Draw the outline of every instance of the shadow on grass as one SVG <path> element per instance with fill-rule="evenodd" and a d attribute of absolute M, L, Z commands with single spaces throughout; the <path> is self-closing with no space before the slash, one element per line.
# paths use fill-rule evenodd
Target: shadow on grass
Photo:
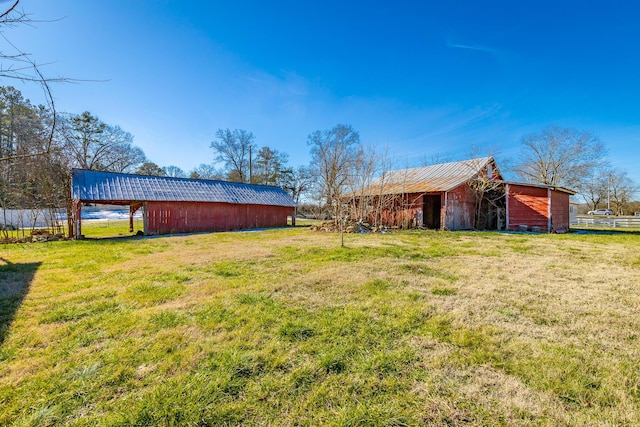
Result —
<path fill-rule="evenodd" d="M 571 232 L 575 234 L 594 234 L 601 235 L 640 235 L 640 230 L 634 229 L 630 230 L 622 229 L 600 229 L 578 228 L 571 228 Z"/>
<path fill-rule="evenodd" d="M 144 235 L 138 235 L 135 234 L 131 235 L 117 235 L 95 236 L 83 236 L 82 240 L 90 241 L 113 240 L 122 240 L 126 239 L 129 240 L 140 239 L 144 238 Z M 151 236 L 146 236 L 147 238 Z"/>
<path fill-rule="evenodd" d="M 285 229 L 308 228 L 312 225 L 296 225 L 294 226 L 289 225 L 285 226 L 241 229 L 225 230 L 199 231 L 179 233 L 177 232 L 173 233 L 153 234 L 146 235 L 140 231 L 135 234 L 127 234 L 96 236 L 85 235 L 81 240 L 92 241 L 128 240 L 145 239 L 150 239 L 168 237 L 179 236 L 205 235 L 227 233 L 258 233 L 267 231 Z"/>
<path fill-rule="evenodd" d="M 16 313 L 27 294 L 35 273 L 42 262 L 15 264 L 4 258 L 0 257 L 0 346 L 4 342 Z"/>

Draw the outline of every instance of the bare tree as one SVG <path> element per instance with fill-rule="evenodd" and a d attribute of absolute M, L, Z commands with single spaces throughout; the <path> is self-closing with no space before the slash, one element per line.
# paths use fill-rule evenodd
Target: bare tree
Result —
<path fill-rule="evenodd" d="M 375 193 L 371 194 L 371 186 L 379 171 L 379 157 L 374 147 L 360 147 L 356 150 L 352 172 L 347 181 L 350 195 L 351 214 L 353 219 L 359 221 L 369 221 L 373 210 L 373 201 L 375 197 Z"/>
<path fill-rule="evenodd" d="M 30 81 L 40 83 L 45 83 L 52 80 L 43 77 L 34 61 L 31 59 L 30 55 L 22 51 L 3 34 L 4 46 L 0 52 L 0 77 L 5 78 L 23 81 Z M 0 27 L 6 29 L 22 25 L 31 25 L 32 21 L 28 14 L 18 7 L 20 0 L 16 0 L 9 3 L 9 6 L 0 11 Z"/>
<path fill-rule="evenodd" d="M 522 140 L 522 145 L 520 161 L 515 170 L 524 181 L 556 186 L 563 186 L 571 188 L 578 188 L 581 182 L 592 174 L 593 170 L 605 164 L 606 149 L 602 141 L 596 136 L 586 131 L 580 131 L 570 128 L 563 128 L 556 125 L 552 125 L 545 128 L 541 132 L 525 136 Z"/>
<path fill-rule="evenodd" d="M 60 193 L 47 184 L 51 178 L 49 163 L 49 131 L 52 117 L 50 111 L 42 106 L 34 106 L 22 97 L 20 91 L 12 87 L 0 87 L 0 157 L 4 159 L 0 164 L 0 206 L 2 210 L 1 227 L 11 220 L 7 214 L 9 209 L 30 210 L 32 221 L 25 223 L 20 215 L 21 226 L 35 226 L 34 219 L 41 217 L 45 209 L 49 208 L 52 202 Z"/>
<path fill-rule="evenodd" d="M 485 146 L 472 143 L 467 151 L 467 156 L 470 160 L 466 162 L 473 172 L 475 176 L 466 183 L 474 195 L 474 229 L 502 229 L 502 225 L 506 226 L 506 206 L 505 189 L 502 176 L 494 160 L 498 150 L 493 146 Z"/>
<path fill-rule="evenodd" d="M 603 168 L 595 169 L 581 181 L 580 185 L 577 189 L 585 200 L 589 210 L 595 210 L 602 202 L 607 200 L 608 192 L 610 170 Z"/>
<path fill-rule="evenodd" d="M 105 170 L 121 173 L 129 173 L 135 170 L 147 160 L 144 151 L 139 147 L 133 145 L 133 137 L 130 133 L 125 131 L 118 126 L 107 125 L 104 135 L 105 145 L 111 148 L 105 152 L 101 162 L 101 167 Z"/>
<path fill-rule="evenodd" d="M 194 168 L 190 173 L 189 177 L 193 179 L 200 179 L 219 180 L 223 180 L 223 172 L 216 169 L 213 164 L 201 164 Z"/>
<path fill-rule="evenodd" d="M 611 205 L 611 207 L 616 215 L 624 215 L 624 211 L 628 206 L 632 198 L 638 189 L 638 184 L 633 181 L 624 170 L 616 169 L 617 170 L 612 170 L 608 176 L 609 180 L 608 180 L 610 187 L 609 194 Z"/>
<path fill-rule="evenodd" d="M 469 164 L 477 172 L 473 178 L 466 183 L 473 193 L 475 201 L 474 206 L 474 229 L 502 229 L 502 222 L 506 220 L 506 212 L 505 207 L 506 205 L 504 184 L 492 156 L 488 162 L 485 157 L 471 160 Z"/>
<path fill-rule="evenodd" d="M 312 164 L 312 173 L 316 177 L 318 185 L 318 195 L 325 203 L 337 224 L 339 218 L 341 198 L 355 162 L 357 150 L 360 145 L 359 134 L 349 125 L 336 125 L 331 130 L 317 131 L 309 135 L 307 143 L 311 148 Z"/>
<path fill-rule="evenodd" d="M 25 12 L 18 7 L 20 0 L 10 1 L 5 8 L 0 9 L 0 59 L 0 77 L 25 82 L 33 82 L 41 86 L 46 100 L 47 107 L 52 113 L 47 139 L 47 143 L 40 152 L 32 153 L 0 155 L 0 161 L 6 161 L 17 157 L 21 158 L 30 157 L 47 153 L 52 148 L 57 119 L 54 101 L 49 84 L 53 82 L 62 82 L 70 80 L 62 77 L 51 78 L 44 76 L 36 62 L 31 58 L 30 54 L 24 52 L 6 36 L 5 30 L 21 25 L 31 25 L 33 21 Z"/>
<path fill-rule="evenodd" d="M 70 237 L 74 235 L 75 212 L 71 198 L 71 191 L 69 187 L 71 179 L 71 168 L 78 167 L 86 169 L 117 172 L 128 171 L 132 170 L 146 159 L 142 150 L 132 145 L 133 136 L 119 127 L 105 124 L 97 117 L 88 112 L 77 115 L 68 115 L 61 118 L 57 133 L 60 137 L 60 147 L 52 153 L 58 182 L 65 195 L 65 204 L 67 212 L 68 232 Z"/>
<path fill-rule="evenodd" d="M 451 162 L 455 161 L 453 154 L 449 153 L 444 153 L 438 152 L 430 156 L 423 155 L 421 162 L 422 166 L 427 166 L 445 163 Z"/>
<path fill-rule="evenodd" d="M 389 156 L 389 147 L 385 146 L 384 150 L 378 158 L 378 176 L 376 182 L 375 194 L 372 201 L 373 203 L 373 226 L 383 225 L 385 221 L 383 217 L 384 213 L 389 211 L 395 202 L 395 196 L 386 192 L 386 187 L 389 182 L 389 174 L 394 168 L 395 161 Z M 418 226 L 422 226 L 422 224 L 418 224 Z"/>
<path fill-rule="evenodd" d="M 186 178 L 186 174 L 182 169 L 177 166 L 171 165 L 162 168 L 165 176 L 177 178 Z"/>
<path fill-rule="evenodd" d="M 292 198 L 298 207 L 302 195 L 308 191 L 311 187 L 313 182 L 313 178 L 309 169 L 304 166 L 299 166 L 299 167 L 287 170 L 283 172 L 282 187 Z M 297 207 L 295 214 L 297 215 Z"/>
<path fill-rule="evenodd" d="M 636 200 L 631 202 L 630 201 L 627 205 L 627 207 L 629 214 L 631 214 L 640 213 L 640 201 Z"/>
<path fill-rule="evenodd" d="M 31 57 L 12 42 L 6 34 L 8 29 L 21 25 L 29 25 L 33 23 L 28 14 L 19 8 L 19 0 L 8 2 L 6 8 L 0 9 L 0 78 L 36 83 L 41 86 L 47 106 L 23 109 L 23 112 L 30 111 L 39 117 L 38 123 L 39 133 L 20 136 L 18 131 L 23 132 L 26 128 L 21 124 L 16 128 L 12 109 L 11 128 L 0 149 L 0 164 L 3 170 L 3 176 L 0 180 L 0 187 L 5 188 L 23 186 L 19 193 L 13 193 L 11 203 L 24 207 L 31 207 L 34 212 L 42 208 L 62 206 L 66 203 L 70 207 L 69 168 L 74 165 L 69 163 L 68 153 L 56 140 L 58 117 L 49 84 L 53 82 L 64 82 L 70 79 L 60 77 L 52 78 L 44 76 L 39 66 Z M 72 213 L 68 209 L 69 224 L 73 224 Z M 7 95 L 14 88 L 4 88 Z M 0 198 L 6 200 L 6 191 Z M 20 92 L 13 90 L 13 96 Z M 119 165 L 126 169 L 129 165 Z M 73 232 L 70 226 L 69 230 L 70 236 Z M 21 113 L 20 117 L 26 116 Z"/>
<path fill-rule="evenodd" d="M 211 143 L 211 147 L 216 154 L 215 161 L 223 163 L 226 169 L 228 179 L 232 181 L 241 182 L 248 182 L 249 172 L 250 172 L 251 150 L 254 145 L 255 137 L 252 133 L 242 129 L 236 129 L 232 131 L 228 129 L 218 129 L 215 136 L 216 140 Z"/>

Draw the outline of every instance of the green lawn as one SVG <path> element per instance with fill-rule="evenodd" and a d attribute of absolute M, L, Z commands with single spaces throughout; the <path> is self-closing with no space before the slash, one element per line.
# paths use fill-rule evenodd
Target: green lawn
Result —
<path fill-rule="evenodd" d="M 640 236 L 634 233 L 545 235 L 428 232 L 418 231 L 371 235 L 347 235 L 342 249 L 339 235 L 318 233 L 299 227 L 264 231 L 118 239 L 97 239 L 0 246 L 0 425 L 35 426 L 60 425 L 167 425 L 361 425 L 637 425 L 640 415 Z M 85 235 L 105 236 L 107 232 L 85 225 Z"/>

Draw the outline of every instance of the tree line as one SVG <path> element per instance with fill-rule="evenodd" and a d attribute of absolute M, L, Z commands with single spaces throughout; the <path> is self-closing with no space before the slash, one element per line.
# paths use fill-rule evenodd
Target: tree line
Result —
<path fill-rule="evenodd" d="M 631 211 L 637 204 L 632 201 L 639 188 L 637 183 L 633 181 L 625 170 L 611 165 L 605 143 L 596 135 L 588 131 L 581 131 L 556 125 L 549 125 L 539 132 L 522 137 L 520 157 L 514 170 L 520 178 L 526 182 L 565 187 L 577 191 L 581 196 L 591 211 L 601 207 L 609 207 L 618 215 Z"/>
<path fill-rule="evenodd" d="M 638 183 L 634 182 L 625 170 L 612 166 L 605 143 L 593 133 L 555 124 L 547 126 L 540 131 L 523 136 L 520 142 L 520 152 L 512 167 L 507 170 L 519 180 L 528 183 L 563 187 L 576 191 L 591 211 L 601 207 L 609 207 L 618 215 L 640 210 L 639 202 L 633 200 L 639 189 Z M 347 210 L 357 220 L 368 218 L 379 221 L 381 212 L 398 201 L 397 198 L 382 194 L 373 194 L 365 191 L 375 179 L 384 184 L 386 174 L 396 168 L 387 151 L 380 152 L 373 147 L 366 147 L 361 142 L 358 132 L 348 125 L 337 125 L 330 129 L 315 131 L 308 136 L 307 144 L 310 148 L 311 162 L 308 169 L 312 184 L 307 199 L 313 202 L 311 207 L 320 217 L 341 218 Z M 479 176 L 469 185 L 475 193 L 477 209 L 484 203 L 496 203 L 499 193 L 496 183 L 488 177 Z M 470 150 L 477 157 L 493 153 L 481 153 L 471 145 Z M 345 203 L 352 205 L 345 209 Z"/>
<path fill-rule="evenodd" d="M 33 228 L 38 215 L 45 214 L 47 224 L 58 233 L 63 226 L 55 219 L 60 208 L 67 210 L 67 230 L 71 236 L 73 229 L 73 215 L 70 182 L 72 168 L 78 168 L 101 171 L 199 179 L 218 179 L 256 184 L 281 186 L 298 203 L 302 194 L 310 187 L 312 180 L 310 170 L 307 166 L 289 167 L 287 154 L 266 146 L 256 147 L 253 133 L 242 130 L 219 130 L 211 145 L 215 153 L 212 163 L 199 165 L 188 174 L 178 167 L 173 165 L 162 167 L 148 160 L 143 150 L 133 143 L 133 136 L 119 126 L 105 123 L 98 117 L 87 111 L 79 114 L 59 113 L 43 105 L 34 105 L 12 86 L 0 86 L 0 227 L 7 238 L 8 211 L 16 209 L 33 211 L 31 224 L 11 224 L 24 229 Z"/>
<path fill-rule="evenodd" d="M 57 113 L 42 105 L 33 105 L 13 86 L 0 87 L 0 207 L 4 213 L 9 209 L 55 210 L 66 207 L 71 218 L 70 172 L 72 168 L 150 175 L 224 180 L 255 184 L 281 186 L 299 204 L 303 200 L 308 214 L 323 218 L 341 219 L 346 193 L 353 198 L 350 213 L 362 219 L 382 211 L 391 202 L 380 195 L 364 194 L 364 190 L 376 179 L 384 181 L 385 174 L 391 171 L 394 163 L 387 153 L 362 145 L 358 132 L 349 125 L 339 124 L 330 129 L 313 131 L 307 139 L 311 160 L 309 165 L 293 167 L 288 164 L 288 155 L 272 147 L 258 146 L 254 133 L 241 129 L 218 129 L 210 146 L 213 151 L 213 162 L 195 167 L 189 174 L 176 166 L 161 167 L 147 159 L 142 149 L 133 144 L 133 136 L 118 126 L 107 124 L 89 112 L 78 114 Z M 630 208 L 637 186 L 625 171 L 610 166 L 605 145 L 599 138 L 588 132 L 553 125 L 522 138 L 520 155 L 513 170 L 522 181 L 576 189 L 591 209 L 602 207 L 605 202 L 619 214 Z M 55 131 L 50 133 L 55 122 Z"/>
<path fill-rule="evenodd" d="M 50 226 L 58 228 L 54 212 L 60 208 L 67 208 L 69 219 L 71 215 L 70 177 L 72 168 L 80 168 L 118 172 L 134 172 L 146 159 L 143 150 L 133 144 L 133 136 L 118 126 L 105 123 L 89 112 L 78 114 L 57 113 L 42 105 L 34 105 L 22 96 L 20 91 L 10 86 L 2 86 L 0 90 L 0 206 L 2 217 L 0 221 L 3 225 L 8 223 L 6 216 L 9 209 L 28 209 L 49 212 Z"/>
<path fill-rule="evenodd" d="M 358 132 L 349 125 L 339 124 L 330 129 L 313 131 L 307 139 L 311 157 L 311 164 L 293 167 L 288 164 L 288 155 L 272 147 L 256 145 L 256 138 L 252 132 L 241 129 L 218 129 L 210 146 L 214 150 L 213 162 L 200 164 L 188 173 L 173 165 L 162 167 L 148 160 L 142 149 L 133 144 L 133 136 L 118 126 L 105 123 L 88 111 L 78 114 L 56 112 L 48 82 L 68 80 L 64 78 L 46 79 L 31 58 L 12 45 L 16 54 L 0 53 L 0 77 L 38 83 L 44 88 L 47 105 L 33 105 L 13 86 L 0 86 L 0 208 L 4 217 L 0 219 L 0 228 L 7 223 L 6 213 L 8 209 L 44 210 L 50 212 L 52 226 L 56 226 L 54 210 L 66 207 L 71 235 L 73 214 L 71 209 L 70 176 L 72 168 L 199 179 L 217 179 L 283 187 L 298 204 L 304 199 L 308 212 L 317 217 L 341 218 L 346 193 L 352 196 L 352 213 L 361 218 L 371 216 L 371 209 L 379 213 L 392 200 L 364 194 L 364 190 L 377 178 L 383 182 L 394 163 L 387 153 L 362 145 Z M 577 190 L 591 210 L 605 205 L 620 214 L 631 209 L 638 186 L 625 171 L 611 166 L 605 144 L 593 133 L 552 125 L 522 138 L 520 155 L 513 170 L 520 179 L 526 182 L 566 187 Z M 29 16 L 16 8 L 20 0 L 14 0 L 0 16 L 0 29 L 30 23 Z M 484 194 L 491 185 L 490 179 L 476 186 Z"/>

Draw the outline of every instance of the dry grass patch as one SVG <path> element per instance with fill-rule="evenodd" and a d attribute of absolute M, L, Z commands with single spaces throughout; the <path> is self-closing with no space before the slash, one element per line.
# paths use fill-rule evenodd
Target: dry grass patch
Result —
<path fill-rule="evenodd" d="M 640 241 L 637 235 L 541 235 L 415 232 L 346 236 L 346 247 L 340 247 L 339 236 L 292 228 L 252 233 L 219 233 L 154 238 L 50 243 L 45 245 L 14 245 L 2 249 L 0 308 L 0 424 L 26 425 L 554 425 L 633 425 L 640 417 L 640 356 L 638 349 L 640 283 L 637 257 Z"/>

